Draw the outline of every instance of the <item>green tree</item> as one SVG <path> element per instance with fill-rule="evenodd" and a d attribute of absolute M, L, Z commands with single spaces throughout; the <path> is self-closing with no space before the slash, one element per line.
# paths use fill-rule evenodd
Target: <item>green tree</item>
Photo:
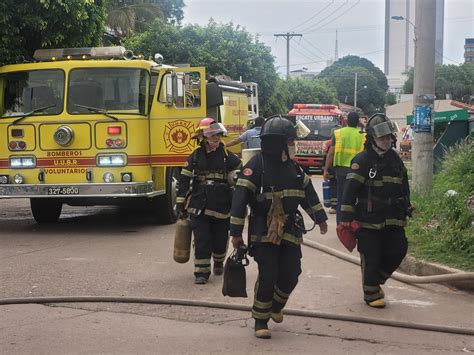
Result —
<path fill-rule="evenodd" d="M 364 68 L 372 75 L 376 78 L 377 85 L 384 91 L 388 91 L 388 84 L 387 79 L 384 73 L 370 61 L 365 58 L 352 55 L 349 55 L 342 58 L 337 61 L 332 65 L 321 72 L 322 75 L 326 71 L 332 73 L 337 72 L 339 68 L 344 67 L 360 67 Z"/>
<path fill-rule="evenodd" d="M 131 38 L 125 42 L 126 47 L 135 52 L 150 56 L 157 52 L 163 55 L 166 63 L 188 63 L 193 66 L 205 66 L 208 74 L 213 75 L 224 74 L 234 79 L 255 82 L 259 84 L 260 108 L 263 115 L 271 111 L 268 100 L 271 96 L 277 81 L 277 76 L 274 66 L 274 59 L 269 48 L 241 27 L 231 24 L 218 24 L 211 20 L 207 26 L 189 25 L 182 27 L 178 27 L 156 20 L 150 30 Z"/>
<path fill-rule="evenodd" d="M 377 77 L 364 67 L 352 66 L 344 66 L 331 69 L 332 66 L 322 71 L 318 77 L 326 78 L 336 89 L 339 101 L 352 105 L 354 104 L 354 96 L 355 74 L 357 72 L 357 105 L 365 113 L 369 115 L 384 110 L 385 98 L 385 89 L 379 86 Z"/>
<path fill-rule="evenodd" d="M 138 0 L 109 0 L 107 7 L 107 14 L 106 23 L 108 30 L 113 32 L 113 34 L 119 41 L 123 38 L 135 33 L 139 33 L 145 31 L 150 27 L 149 23 L 153 22 L 156 18 L 160 18 L 164 19 L 164 15 L 160 7 L 155 3 L 151 3 Z"/>
<path fill-rule="evenodd" d="M 124 38 L 134 34 L 141 33 L 150 29 L 151 25 L 155 19 L 159 18 L 173 24 L 179 24 L 183 18 L 183 9 L 185 5 L 183 0 L 108 0 L 107 9 L 107 15 L 106 24 L 109 32 L 112 32 L 115 42 L 119 43 Z"/>
<path fill-rule="evenodd" d="M 324 79 L 291 79 L 287 81 L 289 96 L 285 106 L 289 109 L 291 109 L 295 103 L 319 104 L 338 104 L 336 89 L 326 80 Z"/>
<path fill-rule="evenodd" d="M 388 106 L 393 105 L 397 103 L 397 98 L 395 94 L 390 92 L 387 92 L 385 98 L 385 105 Z"/>
<path fill-rule="evenodd" d="M 435 94 L 437 99 L 445 99 L 448 94 L 455 100 L 462 101 L 467 101 L 470 96 L 474 94 L 474 63 L 465 63 L 461 65 L 437 65 L 435 69 Z M 407 79 L 403 87 L 403 92 L 407 94 L 413 93 L 414 68 L 411 68 L 407 73 Z"/>
<path fill-rule="evenodd" d="M 105 5 L 104 0 L 70 0 L 66 1 L 50 0 L 1 0 L 0 5 L 0 11 L 2 15 L 0 19 L 0 63 L 4 64 L 21 61 L 22 57 L 27 59 L 31 58 L 35 50 L 42 48 L 82 47 L 100 45 L 104 29 L 105 11 Z"/>
<path fill-rule="evenodd" d="M 266 117 L 275 114 L 284 114 L 288 112 L 289 108 L 288 103 L 290 100 L 290 95 L 288 81 L 278 77 L 274 86 L 274 89 L 271 94 L 267 101 L 267 106 L 266 113 L 260 113 Z M 259 101 L 261 102 L 261 98 Z"/>

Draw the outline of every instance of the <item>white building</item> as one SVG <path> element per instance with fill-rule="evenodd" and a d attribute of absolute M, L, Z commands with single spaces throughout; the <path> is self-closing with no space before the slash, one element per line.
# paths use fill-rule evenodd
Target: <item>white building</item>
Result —
<path fill-rule="evenodd" d="M 406 78 L 403 74 L 408 68 L 414 66 L 414 45 L 415 13 L 415 0 L 385 0 L 385 51 L 384 72 L 387 77 L 389 86 L 391 91 L 396 92 L 400 91 Z M 442 64 L 443 54 L 444 11 L 444 0 L 432 0 L 436 2 L 436 26 L 435 49 L 436 53 L 435 64 Z"/>

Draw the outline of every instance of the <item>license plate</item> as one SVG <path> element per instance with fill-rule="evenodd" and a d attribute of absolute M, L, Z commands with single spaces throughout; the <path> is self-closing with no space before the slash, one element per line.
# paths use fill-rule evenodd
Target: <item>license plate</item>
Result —
<path fill-rule="evenodd" d="M 75 195 L 79 194 L 79 188 L 77 187 L 49 187 L 48 190 L 48 195 Z"/>

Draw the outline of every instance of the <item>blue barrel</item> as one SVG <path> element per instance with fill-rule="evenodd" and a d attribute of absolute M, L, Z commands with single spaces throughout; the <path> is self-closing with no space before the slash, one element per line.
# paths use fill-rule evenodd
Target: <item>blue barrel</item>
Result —
<path fill-rule="evenodd" d="M 331 207 L 331 192 L 330 183 L 327 181 L 323 181 L 322 185 L 323 191 L 323 201 L 324 207 L 328 208 Z"/>

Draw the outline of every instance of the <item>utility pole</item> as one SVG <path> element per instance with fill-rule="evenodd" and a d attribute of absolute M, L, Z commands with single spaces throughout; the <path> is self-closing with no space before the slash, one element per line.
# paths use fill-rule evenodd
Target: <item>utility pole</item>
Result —
<path fill-rule="evenodd" d="M 292 33 L 287 32 L 286 34 L 274 34 L 275 37 L 283 37 L 286 39 L 287 43 L 287 79 L 289 79 L 290 67 L 290 40 L 294 37 L 302 37 L 302 34 L 298 34 Z"/>
<path fill-rule="evenodd" d="M 357 112 L 357 84 L 358 74 L 356 71 L 354 81 L 354 111 Z"/>
<path fill-rule="evenodd" d="M 412 150 L 412 184 L 414 189 L 421 191 L 423 190 L 428 191 L 432 188 L 433 172 L 433 134 L 435 79 L 435 51 L 436 1 L 428 0 L 416 0 L 415 44 L 414 89 L 413 93 L 414 110 L 414 134 Z"/>

